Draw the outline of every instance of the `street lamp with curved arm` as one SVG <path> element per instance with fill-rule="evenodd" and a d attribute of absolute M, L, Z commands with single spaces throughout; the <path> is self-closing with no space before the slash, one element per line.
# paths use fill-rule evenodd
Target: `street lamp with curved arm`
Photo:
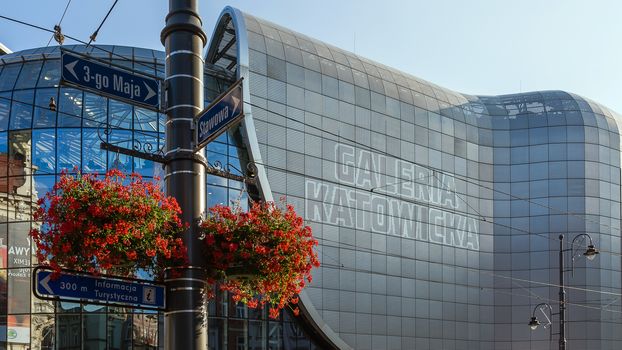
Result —
<path fill-rule="evenodd" d="M 598 249 L 594 246 L 592 238 L 588 233 L 582 233 L 575 236 L 571 244 L 572 270 L 573 275 L 574 271 L 575 249 L 575 243 L 578 238 L 583 237 L 587 237 L 589 243 L 586 250 L 583 254 L 587 259 L 591 261 L 595 259 L 596 255 L 600 253 Z"/>
<path fill-rule="evenodd" d="M 559 315 L 559 350 L 565 350 L 567 342 L 565 329 L 566 317 L 566 295 L 564 277 L 564 272 L 571 271 L 574 276 L 575 243 L 579 237 L 587 237 L 589 243 L 586 250 L 583 254 L 590 261 L 594 259 L 600 252 L 595 247 L 591 236 L 586 233 L 582 233 L 575 236 L 569 249 L 564 249 L 564 234 L 559 234 L 559 313 L 556 315 Z M 540 324 L 535 315 L 535 310 L 539 307 L 544 305 L 548 307 L 551 315 L 553 315 L 551 306 L 545 302 L 537 305 L 532 314 L 531 320 L 529 323 L 530 329 L 535 330 Z M 572 269 L 564 269 L 564 253 L 569 251 L 571 252 L 571 259 Z"/>
<path fill-rule="evenodd" d="M 549 311 L 549 325 L 553 315 L 553 311 L 551 305 L 547 303 L 541 303 L 537 305 L 536 305 L 533 310 L 531 320 L 528 324 L 530 326 L 531 330 L 536 330 L 539 325 L 541 324 L 537 318 L 535 313 L 539 308 L 541 311 L 541 307 L 545 306 Z M 552 327 L 549 327 L 549 339 L 552 338 Z M 546 324 L 545 327 L 546 329 Z"/>

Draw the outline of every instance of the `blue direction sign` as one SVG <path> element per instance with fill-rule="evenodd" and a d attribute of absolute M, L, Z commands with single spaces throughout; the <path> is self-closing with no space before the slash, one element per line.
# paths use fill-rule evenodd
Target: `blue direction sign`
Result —
<path fill-rule="evenodd" d="M 54 299 L 77 302 L 84 302 L 128 306 L 147 309 L 165 309 L 165 286 L 139 280 L 129 280 L 89 275 L 63 271 L 57 278 L 53 278 L 53 271 L 42 268 L 37 268 L 33 277 L 34 294 L 38 297 L 44 299 Z"/>
<path fill-rule="evenodd" d="M 242 78 L 236 82 L 225 92 L 216 99 L 197 116 L 196 141 L 196 149 L 200 149 L 220 135 L 235 123 L 239 121 L 243 116 L 243 106 L 242 83 Z"/>
<path fill-rule="evenodd" d="M 64 52 L 61 57 L 62 73 L 61 77 L 63 82 L 92 90 L 109 96 L 113 98 L 122 99 L 134 104 L 138 104 L 146 107 L 158 110 L 159 108 L 160 84 L 158 80 L 141 76 L 127 72 L 123 70 L 111 67 Z"/>

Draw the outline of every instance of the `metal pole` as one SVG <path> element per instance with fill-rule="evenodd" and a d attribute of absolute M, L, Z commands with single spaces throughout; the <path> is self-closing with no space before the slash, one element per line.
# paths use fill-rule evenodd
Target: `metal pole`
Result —
<path fill-rule="evenodd" d="M 560 330 L 559 343 L 559 350 L 566 350 L 565 324 L 566 308 L 565 304 L 566 302 L 565 298 L 566 296 L 564 281 L 564 270 L 563 243 L 564 235 L 560 233 L 559 238 L 560 242 L 559 255 L 559 279 L 560 283 L 559 292 L 559 318 L 560 322 L 559 326 Z"/>
<path fill-rule="evenodd" d="M 198 220 L 205 209 L 205 158 L 201 155 L 195 155 L 193 149 L 193 117 L 203 109 L 203 66 L 202 51 L 207 41 L 197 9 L 198 0 L 169 0 L 169 12 L 166 18 L 166 25 L 161 34 L 161 41 L 165 45 L 166 59 L 166 77 L 165 82 L 167 103 L 165 103 L 167 116 L 166 131 L 166 173 L 165 178 L 167 194 L 176 198 L 182 210 L 182 220 L 190 225 L 182 237 L 188 249 L 188 265 L 167 272 L 165 279 L 167 287 L 167 310 L 164 317 L 164 342 L 166 350 L 181 349 L 197 350 L 207 348 L 207 314 L 205 306 L 205 275 L 204 270 L 205 260 L 200 252 L 200 242 L 198 238 Z"/>

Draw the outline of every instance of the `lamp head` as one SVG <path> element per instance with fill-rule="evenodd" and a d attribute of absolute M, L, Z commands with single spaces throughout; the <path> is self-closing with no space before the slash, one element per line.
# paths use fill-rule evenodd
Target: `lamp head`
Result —
<path fill-rule="evenodd" d="M 531 330 L 535 330 L 540 324 L 540 323 L 535 316 L 533 317 L 531 317 L 531 321 L 527 324 L 530 326 Z"/>
<path fill-rule="evenodd" d="M 597 254 L 599 254 L 599 253 L 598 249 L 595 248 L 593 244 L 589 244 L 586 251 L 583 255 L 589 260 L 594 260 Z"/>

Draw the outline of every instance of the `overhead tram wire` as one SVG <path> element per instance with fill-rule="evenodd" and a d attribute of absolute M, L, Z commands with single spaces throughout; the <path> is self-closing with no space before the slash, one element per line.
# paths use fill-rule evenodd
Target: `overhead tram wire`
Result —
<path fill-rule="evenodd" d="M 611 230 L 621 231 L 619 227 L 614 227 L 585 217 L 585 216 L 563 210 L 539 203 L 529 199 L 516 196 L 494 188 L 475 182 L 463 175 L 450 173 L 427 165 L 411 161 L 390 153 L 342 136 L 309 124 L 305 124 L 295 119 L 282 114 L 270 111 L 274 114 L 303 125 L 337 137 L 337 141 L 343 139 L 353 144 L 384 155 L 420 166 L 427 169 L 455 177 L 459 178 L 463 181 L 510 197 L 519 200 L 524 201 L 557 212 L 557 213 L 576 217 L 584 221 L 593 223 Z M 53 33 L 55 32 L 46 28 L 29 23 L 5 16 L 0 15 L 0 18 L 38 29 L 48 32 Z M 99 46 L 96 46 L 97 49 L 126 60 L 132 61 L 136 64 L 142 65 L 149 68 L 155 68 L 145 63 L 139 61 L 137 62 L 124 56 L 105 49 Z M 90 44 L 69 35 L 64 35 L 68 38 L 84 45 Z M 539 233 L 534 233 L 523 231 L 528 233 L 542 236 L 553 241 L 558 241 L 557 239 L 549 237 Z M 251 106 L 268 111 L 263 107 L 255 104 L 249 103 Z M 622 256 L 622 254 L 608 251 L 600 250 L 614 255 Z M 156 72 L 164 73 L 158 69 L 156 64 Z"/>
<path fill-rule="evenodd" d="M 469 270 L 493 277 L 496 277 L 509 280 L 538 285 L 538 286 L 547 287 L 560 288 L 559 284 L 522 279 L 515 277 L 508 276 L 496 273 L 492 271 L 485 270 L 469 267 L 459 267 L 465 270 Z M 321 266 L 341 269 L 343 270 L 355 272 L 362 272 L 374 274 L 378 274 L 379 273 L 369 269 L 364 269 L 353 267 L 344 266 L 341 263 L 335 264 L 322 263 Z M 621 297 L 621 293 L 603 291 L 587 288 L 569 286 L 565 286 L 566 289 L 582 292 Z M 460 284 L 452 283 L 461 286 L 475 288 L 483 288 L 485 287 L 472 286 L 465 284 Z M 406 257 L 407 260 L 412 260 L 425 262 L 429 261 L 419 259 Z M 443 283 L 440 281 L 436 281 L 427 279 L 429 280 L 427 281 Z M 337 258 L 331 257 L 332 260 L 337 261 Z M 511 288 L 499 288 L 502 289 L 513 289 Z M 392 277 L 398 277 L 397 275 Z"/>
<path fill-rule="evenodd" d="M 619 230 L 619 228 L 597 222 L 571 212 L 565 212 L 559 209 L 544 205 L 527 199 L 512 195 L 503 191 L 492 188 L 473 181 L 465 176 L 458 174 L 453 174 L 431 166 L 411 161 L 387 152 L 345 137 L 340 135 L 312 125 L 306 124 L 300 121 L 282 114 L 271 111 L 274 114 L 294 122 L 299 123 L 307 127 L 313 128 L 319 131 L 336 137 L 337 139 L 332 141 L 345 140 L 353 144 L 390 157 L 417 165 L 430 170 L 460 178 L 463 181 L 504 195 L 552 210 L 559 213 L 577 217 L 587 222 L 591 222 L 613 230 Z M 534 233 L 507 225 L 480 219 L 482 221 L 531 235 L 537 235 L 550 240 L 557 242 L 558 240 L 541 233 Z M 37 29 L 51 33 L 55 31 L 43 27 L 26 22 L 2 15 L 0 15 L 0 18 Z M 118 54 L 97 45 L 97 49 L 128 61 L 135 61 L 122 55 Z M 87 42 L 69 35 L 64 35 L 68 38 L 84 45 L 90 45 Z M 284 171 L 292 172 L 286 169 L 263 164 L 264 166 Z M 609 251 L 599 250 L 602 252 L 618 256 L 622 256 L 622 254 Z M 142 65 L 149 68 L 154 68 L 150 65 L 139 61 L 133 63 Z M 250 103 L 251 106 L 264 110 L 266 110 L 264 107 Z M 155 65 L 158 72 L 163 72 Z M 396 199 L 404 200 L 403 198 L 395 197 Z M 299 173 L 300 175 L 307 176 L 307 174 Z M 601 292 L 599 291 L 591 290 L 591 292 Z M 482 214 L 478 214 L 483 218 Z"/>
<path fill-rule="evenodd" d="M 318 238 L 318 240 L 334 243 L 337 245 L 325 245 L 326 247 L 335 248 L 341 248 L 344 246 L 349 246 L 358 251 L 370 253 L 380 253 L 389 257 L 394 257 L 412 261 L 426 262 L 428 263 L 431 261 L 423 259 L 390 253 L 372 248 L 366 248 L 325 238 Z M 561 285 L 555 283 L 536 281 L 509 276 L 493 272 L 495 270 L 484 270 L 476 268 L 464 266 L 455 265 L 452 267 L 455 267 L 480 273 L 513 281 L 516 281 L 526 283 L 532 283 L 538 285 L 558 288 Z M 565 286 L 566 288 L 586 292 L 622 297 L 621 293 L 602 291 L 586 288 L 567 286 Z M 354 267 L 340 266 L 346 269 L 354 271 L 376 273 L 375 271 L 360 269 Z M 330 257 L 333 261 L 338 262 L 338 258 Z M 324 266 L 331 266 L 328 264 L 321 264 Z M 611 289 L 616 289 L 612 287 L 605 287 Z"/>
<path fill-rule="evenodd" d="M 523 201 L 554 211 L 558 213 L 576 217 L 584 221 L 594 223 L 612 230 L 620 231 L 620 228 L 605 224 L 589 219 L 584 216 L 574 213 L 566 211 L 536 202 L 529 199 L 516 196 L 505 192 L 476 182 L 463 175 L 452 173 L 436 168 L 430 166 L 405 159 L 396 155 L 373 147 L 345 137 L 340 135 L 312 125 L 304 124 L 298 120 L 295 119 L 276 112 L 270 111 L 270 113 L 277 115 L 294 122 L 302 124 L 306 127 L 316 129 L 324 133 L 337 137 L 338 138 L 330 141 L 338 141 L 341 139 L 348 141 L 353 145 L 364 147 L 368 150 L 376 152 L 385 156 L 391 157 L 397 160 L 400 160 L 420 166 L 429 170 L 459 178 L 464 182 L 478 186 L 494 192 L 509 196 L 511 198 Z M 267 111 L 264 107 L 250 103 L 250 105 Z M 413 182 L 416 180 L 408 180 L 407 181 Z M 386 187 L 384 186 L 379 186 L 378 188 Z"/>
<path fill-rule="evenodd" d="M 531 235 L 536 235 L 558 243 L 559 241 L 557 238 L 551 237 L 543 233 L 536 233 L 532 232 L 495 221 L 487 217 L 476 211 L 476 214 L 468 213 L 461 213 L 466 217 L 490 224 Z M 292 174 L 297 175 L 311 179 L 328 182 L 355 189 L 366 190 L 355 187 L 354 185 L 344 184 L 328 181 L 320 177 L 307 174 L 263 163 L 255 163 L 270 169 L 287 172 Z M 437 205 L 419 201 L 407 199 L 399 196 L 395 196 L 387 193 L 383 193 L 373 192 L 382 195 L 383 195 L 389 198 L 397 199 L 409 203 L 419 205 L 423 204 L 432 208 L 439 209 L 448 209 L 441 205 Z M 601 249 L 600 253 L 608 253 L 611 255 L 622 256 L 622 254 Z M 463 201 L 461 195 L 454 191 L 451 191 Z M 582 247 L 579 243 L 575 243 L 575 247 Z M 559 234 L 558 232 L 550 234 L 556 235 Z M 365 191 L 372 191 L 368 189 Z"/>
<path fill-rule="evenodd" d="M 494 277 L 510 280 L 511 281 L 521 288 L 527 290 L 533 294 L 537 294 L 530 291 L 524 286 L 519 285 L 517 282 L 533 284 L 543 286 L 559 288 L 559 284 L 529 280 L 505 275 L 493 272 L 493 270 L 485 270 L 469 267 L 456 265 L 455 267 L 462 269 L 469 270 Z M 351 247 L 357 251 L 372 253 L 380 253 L 389 257 L 395 257 L 413 261 L 430 262 L 426 260 L 409 257 L 397 254 L 388 253 L 377 249 L 360 247 L 355 245 L 346 243 L 324 238 L 319 238 L 317 240 L 335 243 L 337 245 L 331 245 L 323 244 L 322 247 L 338 248 Z M 336 262 L 338 264 L 334 265 L 323 263 L 322 265 L 326 267 L 332 267 L 359 272 L 376 273 L 372 270 L 367 270 L 354 267 L 347 267 L 340 263 L 338 259 L 322 251 L 322 255 L 327 257 Z M 622 296 L 622 294 L 613 292 L 601 291 L 593 289 L 569 286 L 565 286 L 565 288 L 590 293 L 595 293 L 620 297 Z M 620 301 L 617 297 L 614 301 L 606 305 L 607 306 Z M 465 285 L 463 286 L 477 288 L 473 286 Z M 610 310 L 602 309 L 608 311 Z"/>
<path fill-rule="evenodd" d="M 302 124 L 306 127 L 312 128 L 339 138 L 331 141 L 339 141 L 339 139 L 343 139 L 355 145 L 360 146 L 377 153 L 420 166 L 429 170 L 459 178 L 467 183 L 475 185 L 507 196 L 517 200 L 525 201 L 531 204 L 554 211 L 558 213 L 576 217 L 584 221 L 593 223 L 607 228 L 611 230 L 620 231 L 620 228 L 598 222 L 585 217 L 585 216 L 563 210 L 539 203 L 530 199 L 517 196 L 470 180 L 469 178 L 463 175 L 452 173 L 446 171 L 413 161 L 407 160 L 399 156 L 390 153 L 342 136 L 333 132 L 328 131 L 312 125 L 302 123 L 300 121 L 282 114 L 271 111 L 268 112 L 282 117 L 288 120 Z M 250 103 L 251 106 L 267 111 L 267 109 L 261 106 Z M 381 186 L 377 187 L 379 188 L 385 187 L 393 184 Z M 416 180 L 406 180 L 413 182 Z M 399 182 L 400 184 L 407 181 Z"/>
<path fill-rule="evenodd" d="M 445 187 L 445 185 L 442 181 L 437 175 L 432 172 L 433 177 L 437 179 L 437 181 L 441 184 L 442 188 L 450 192 L 451 192 L 463 202 L 473 211 L 479 215 L 484 222 L 489 222 L 486 217 L 479 211 L 472 206 L 471 206 L 467 200 L 463 198 L 461 194 L 460 194 L 455 190 Z"/>
<path fill-rule="evenodd" d="M 299 120 L 273 111 L 268 111 L 266 108 L 256 104 L 248 103 L 253 107 L 260 109 L 281 117 L 285 119 L 302 125 L 306 128 L 311 128 L 332 136 L 336 138 L 331 140 L 337 142 L 344 140 L 351 143 L 349 145 L 359 146 L 368 150 L 373 151 L 379 154 L 416 165 L 432 171 L 458 178 L 467 183 L 498 193 L 509 196 L 512 198 L 530 203 L 556 212 L 562 214 L 578 218 L 586 222 L 590 222 L 606 228 L 612 231 L 616 231 L 620 232 L 620 228 L 598 222 L 585 217 L 585 216 L 566 211 L 536 202 L 525 198 L 519 197 L 474 181 L 463 175 L 451 173 L 438 168 L 435 168 L 428 165 L 408 160 L 394 154 L 373 147 L 335 133 L 310 124 L 305 124 Z M 516 228 L 498 223 L 494 223 L 489 220 L 481 220 L 483 221 L 529 234 L 533 235 L 537 235 L 555 242 L 560 242 L 557 238 L 541 233 L 533 233 L 529 231 Z M 622 253 L 600 250 L 603 253 L 610 253 L 611 255 L 622 256 Z M 399 197 L 391 197 L 403 200 Z M 575 243 L 575 246 L 579 246 L 579 243 Z M 291 170 L 281 169 L 291 172 Z M 301 175 L 308 176 L 306 174 Z M 481 214 L 477 214 L 483 217 Z"/>
<path fill-rule="evenodd" d="M 271 112 L 288 120 L 305 125 L 306 126 L 337 137 L 337 141 L 343 139 L 353 144 L 390 157 L 417 165 L 430 170 L 459 178 L 463 181 L 510 197 L 515 199 L 520 200 L 566 215 L 576 217 L 587 222 L 590 222 L 612 230 L 620 231 L 620 228 L 602 223 L 589 219 L 584 216 L 569 212 L 533 201 L 525 198 L 519 197 L 474 181 L 463 175 L 449 173 L 440 169 L 431 167 L 431 166 L 411 161 L 387 152 L 331 132 L 312 125 L 305 124 L 295 119 L 279 113 Z M 38 29 L 52 33 L 55 31 L 5 16 L 0 15 L 1 18 Z M 126 60 L 133 61 L 133 60 L 121 55 L 105 49 L 96 45 L 97 49 Z M 559 241 L 541 233 L 533 233 L 507 226 L 506 227 L 515 230 L 544 237 L 552 241 Z M 88 45 L 89 43 L 65 34 L 66 37 L 84 45 Z M 622 253 L 600 250 L 604 253 L 609 253 L 613 255 L 622 256 Z M 145 63 L 139 61 L 134 64 L 139 64 L 149 68 L 155 68 Z M 250 103 L 251 106 L 264 110 L 266 110 L 264 107 Z M 163 71 L 158 69 L 156 64 L 155 67 L 156 71 L 162 73 Z M 497 226 L 502 224 L 495 223 Z"/>
<path fill-rule="evenodd" d="M 492 290 L 492 293 L 496 293 L 533 299 L 541 300 L 556 304 L 560 301 L 558 300 L 540 296 L 536 294 L 534 295 L 528 295 L 510 292 L 502 290 L 485 287 L 479 287 L 480 290 Z M 603 307 L 594 306 L 575 302 L 566 302 L 566 304 L 583 308 L 618 314 L 622 314 L 622 310 L 614 310 Z M 618 318 L 614 319 L 608 319 L 603 321 L 610 322 L 622 321 L 622 318 Z M 589 322 L 591 321 L 578 320 L 577 320 L 571 322 Z M 477 286 L 472 288 L 478 288 Z"/>
<path fill-rule="evenodd" d="M 496 293 L 522 297 L 532 299 L 553 301 L 557 303 L 558 301 L 540 295 L 534 292 L 530 292 L 530 294 L 523 294 L 507 291 L 514 288 L 496 288 L 456 284 L 459 286 L 470 288 L 492 293 Z M 566 304 L 589 309 L 599 310 L 604 312 L 608 312 L 622 314 L 622 310 L 614 310 L 606 308 L 613 303 L 609 303 L 601 307 L 595 306 L 594 302 L 586 301 L 584 303 L 574 302 L 567 302 Z M 375 272 L 371 270 L 355 268 L 350 268 L 338 265 L 339 264 L 329 264 L 323 263 L 322 266 L 349 271 L 375 274 Z M 499 275 L 477 270 L 480 272 L 494 277 Z M 584 290 L 581 291 L 599 293 L 603 293 L 595 290 Z M 576 288 L 566 286 L 567 289 L 578 289 Z M 550 286 L 557 288 L 560 286 L 552 285 Z M 425 280 L 429 282 L 437 282 L 430 280 Z M 472 268 L 464 268 L 467 269 L 474 269 Z M 525 287 L 521 288 L 525 290 Z M 612 292 L 611 295 L 615 295 Z"/>
<path fill-rule="evenodd" d="M 345 184 L 329 181 L 321 177 L 310 175 L 292 170 L 263 163 L 255 163 L 270 169 L 281 171 L 315 180 L 326 182 L 330 182 L 332 184 L 343 186 L 364 191 L 368 191 L 391 198 L 418 205 L 425 205 L 432 208 L 439 209 L 448 209 L 441 205 L 437 205 L 415 200 L 408 199 L 386 193 L 374 192 L 369 189 L 364 189 L 356 187 L 355 185 Z M 537 233 L 515 227 L 495 221 L 483 215 L 471 206 L 468 206 L 476 213 L 461 213 L 466 217 L 490 224 L 531 235 L 536 235 L 558 243 L 559 241 L 557 238 L 551 237 L 543 233 Z M 611 255 L 622 256 L 622 254 L 601 249 L 600 253 L 608 253 Z M 465 201 L 457 191 L 451 191 L 463 201 Z M 575 247 L 582 247 L 579 243 L 575 243 Z M 559 232 L 551 233 L 551 234 L 556 236 Z"/>
<path fill-rule="evenodd" d="M 493 272 L 495 270 L 485 270 L 469 267 L 456 265 L 454 267 L 475 272 L 482 274 L 509 280 L 513 282 L 518 287 L 527 291 L 533 295 L 538 295 L 525 287 L 516 282 L 540 285 L 541 286 L 559 288 L 559 284 L 531 280 L 519 278 Z M 380 253 L 389 257 L 396 257 L 408 260 L 424 262 L 430 262 L 427 260 L 413 258 L 397 254 L 388 253 L 383 251 L 371 248 L 364 248 L 350 244 L 324 238 L 319 238 L 317 240 L 335 243 L 337 245 L 331 245 L 323 244 L 322 247 L 337 248 L 343 248 L 343 246 L 349 246 L 358 251 L 370 253 Z M 604 308 L 619 302 L 622 294 L 613 292 L 601 291 L 593 289 L 569 286 L 565 286 L 565 288 L 589 293 L 594 293 L 618 297 L 604 306 L 603 308 L 598 308 L 607 311 L 613 311 Z M 336 262 L 337 264 L 331 264 L 323 263 L 322 266 L 342 269 L 357 272 L 376 273 L 375 271 L 345 266 L 336 258 L 326 253 L 322 250 L 321 252 L 322 256 L 326 257 Z M 481 288 L 483 287 L 472 286 L 465 284 L 459 284 L 459 285 L 472 288 Z M 513 288 L 502 288 L 504 289 L 514 289 Z M 610 290 L 615 288 L 608 287 Z M 586 300 L 585 304 L 589 304 Z M 588 302 L 592 304 L 596 302 Z"/>
<path fill-rule="evenodd" d="M 62 15 L 58 23 L 58 27 L 60 28 L 60 26 L 67 12 L 68 8 L 70 5 L 72 0 L 68 0 Z M 46 47 L 48 47 L 54 37 L 54 35 L 52 35 L 46 45 Z"/>
<path fill-rule="evenodd" d="M 500 294 L 544 301 L 551 303 L 557 303 L 558 300 L 542 296 L 529 290 L 525 287 L 517 284 L 520 288 L 529 292 L 529 294 L 524 294 L 508 291 L 515 288 L 497 288 L 474 286 L 459 284 L 457 285 L 493 294 Z M 588 301 L 582 302 L 566 302 L 566 304 L 586 309 L 597 310 L 602 312 L 606 312 L 614 314 L 622 314 L 622 310 L 617 310 L 609 309 L 608 306 L 612 305 L 616 302 L 621 301 L 617 297 L 614 301 L 602 306 L 598 306 L 595 302 Z M 375 274 L 376 272 L 370 270 L 355 268 L 349 268 L 336 264 L 329 264 L 323 263 L 322 266 L 341 269 L 349 271 Z M 602 321 L 612 323 L 619 323 L 622 321 L 622 317 L 618 318 L 614 318 L 593 320 L 583 320 L 567 321 L 570 322 L 581 322 Z M 472 268 L 464 268 L 493 276 L 502 277 L 506 277 L 513 280 L 514 278 Z M 600 291 L 583 289 L 582 291 L 598 293 L 603 293 Z M 327 255 L 326 256 L 339 263 L 336 259 Z M 578 288 L 565 286 L 568 289 L 576 289 Z M 559 287 L 559 285 L 554 285 L 555 289 Z M 457 304 L 470 304 L 465 302 Z M 430 282 L 435 282 L 430 280 L 426 280 Z M 615 295 L 613 292 L 609 294 Z"/>
<path fill-rule="evenodd" d="M 389 153 L 341 136 L 313 126 L 304 124 L 307 127 L 315 128 L 322 132 L 330 134 L 339 138 L 344 139 L 362 147 L 372 150 L 397 159 L 407 161 L 425 168 L 431 170 L 446 174 L 449 174 L 442 170 L 418 163 L 409 161 Z M 501 278 L 508 279 L 525 283 L 530 283 L 552 287 L 560 287 L 556 284 L 536 281 L 523 279 L 497 274 L 491 271 L 484 270 L 460 266 L 455 266 L 457 267 Z M 478 213 L 482 220 L 489 223 L 529 234 L 541 235 L 542 237 L 557 241 L 557 240 L 538 233 L 533 233 L 506 225 L 489 221 L 482 215 Z M 618 296 L 622 296 L 622 294 L 617 293 L 600 291 L 591 289 L 568 286 L 565 288 L 572 289 L 580 291 Z M 48 32 L 54 33 L 54 31 L 35 25 L 1 15 L 1 18 L 38 29 Z M 524 198 L 517 197 L 499 190 L 487 187 L 464 178 L 464 181 L 517 199 L 532 202 Z M 358 250 L 366 251 L 365 249 L 355 245 L 349 245 L 345 243 L 322 238 L 321 240 L 339 244 L 335 246 L 326 245 L 332 247 L 338 248 L 343 245 L 350 246 Z M 618 312 L 620 311 L 605 309 L 581 304 L 571 303 L 567 303 L 575 306 L 601 310 L 607 312 Z M 374 251 L 380 252 L 389 256 L 422 261 L 422 260 L 394 254 L 388 254 L 379 250 Z M 128 60 L 130 59 L 122 55 L 114 53 L 100 47 L 96 48 L 115 56 Z M 546 206 L 539 203 L 533 203 L 559 212 L 563 214 L 574 214 L 569 212 L 564 212 L 558 209 Z M 277 113 L 274 113 L 287 119 L 302 124 L 300 121 Z M 65 35 L 69 38 L 83 44 L 88 44 L 81 40 L 68 35 Z M 284 171 L 290 171 L 286 169 L 263 164 L 264 166 Z M 342 266 L 325 264 L 323 266 L 344 268 Z M 525 297 L 542 299 L 546 298 L 523 295 L 520 295 Z M 600 225 L 614 229 L 618 229 L 601 223 Z M 494 289 L 495 293 L 509 293 Z M 450 175 L 462 178 L 464 176 L 457 174 Z M 621 255 L 614 252 L 608 252 L 613 255 Z M 251 104 L 252 106 L 263 109 L 262 107 Z M 379 187 L 384 187 L 397 184 L 390 184 Z M 367 270 L 353 269 L 355 271 L 365 271 Z M 586 218 L 579 216 L 584 220 L 590 221 Z M 476 287 L 467 285 L 467 287 L 478 288 Z M 307 176 L 306 174 L 298 173 L 301 175 Z M 370 253 L 375 250 L 369 249 Z M 517 295 L 515 292 L 509 294 Z M 396 198 L 405 200 L 397 196 Z M 491 288 L 482 288 L 486 290 Z M 139 64 L 142 62 L 134 62 Z M 377 188 L 372 188 L 371 191 Z M 602 250 L 600 252 L 607 252 Z M 323 180 L 325 179 L 317 178 Z"/>
<path fill-rule="evenodd" d="M 115 0 L 114 2 L 101 22 L 98 27 L 93 33 L 90 37 L 90 39 L 88 43 L 87 42 L 87 47 L 90 46 L 91 42 L 96 40 L 96 38 L 100 30 L 112 11 L 116 5 L 118 1 L 119 0 Z"/>
<path fill-rule="evenodd" d="M 132 62 L 139 65 L 152 69 L 155 69 L 156 72 L 164 74 L 164 70 L 158 68 L 158 66 L 154 61 L 153 65 L 141 61 L 137 61 L 120 54 L 116 53 L 101 46 L 92 46 L 94 50 L 99 50 L 121 59 Z M 54 34 L 55 31 L 36 25 L 26 22 L 9 17 L 0 14 L 0 18 L 20 24 Z M 89 44 L 82 40 L 72 36 L 65 34 L 64 36 L 81 44 L 86 45 Z"/>
<path fill-rule="evenodd" d="M 517 286 L 522 289 L 527 291 L 532 295 L 520 295 L 510 292 L 504 292 L 499 289 L 494 289 L 494 293 L 498 293 L 509 294 L 531 298 L 540 299 L 546 299 L 524 286 L 520 285 L 517 281 L 524 283 L 532 283 L 538 285 L 543 285 L 549 287 L 559 288 L 560 285 L 551 283 L 535 281 L 508 276 L 496 273 L 492 271 L 460 266 L 455 266 L 462 269 L 469 270 L 483 274 L 510 280 Z M 574 303 L 567 304 L 610 312 L 622 313 L 620 311 L 607 309 L 607 307 L 620 301 L 621 294 L 612 292 L 600 291 L 592 289 L 568 286 L 565 288 L 591 293 L 595 293 L 616 296 L 617 298 L 602 307 L 593 306 L 587 304 L 593 304 L 597 301 L 591 302 L 586 301 L 584 304 Z M 375 251 L 391 257 L 400 257 L 407 260 L 411 260 L 424 262 L 428 261 L 420 259 L 407 257 L 395 254 L 392 254 L 370 248 L 364 248 L 332 240 L 319 238 L 319 240 L 334 242 L 338 246 L 322 245 L 327 247 L 340 248 L 345 245 L 354 247 L 359 251 L 372 253 Z M 340 263 L 339 260 L 322 251 L 322 256 L 329 258 L 337 263 L 336 265 L 323 263 L 322 266 L 343 269 L 350 271 L 358 272 L 375 273 L 373 270 L 360 269 L 355 267 L 347 267 Z M 459 284 L 462 286 L 470 288 L 491 289 L 487 287 L 481 287 Z M 505 289 L 514 289 L 512 288 L 502 288 Z"/>

